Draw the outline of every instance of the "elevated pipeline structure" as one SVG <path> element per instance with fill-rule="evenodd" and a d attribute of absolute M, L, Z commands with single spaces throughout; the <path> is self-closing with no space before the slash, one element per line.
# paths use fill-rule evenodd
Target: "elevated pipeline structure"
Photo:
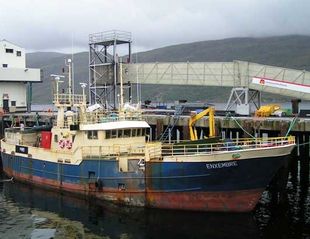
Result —
<path fill-rule="evenodd" d="M 123 68 L 125 81 L 130 81 L 131 83 L 148 84 L 179 85 L 206 86 L 232 87 L 231 94 L 227 102 L 226 110 L 230 110 L 233 105 L 236 105 L 236 113 L 243 115 L 249 115 L 251 111 L 250 106 L 253 102 L 257 110 L 261 104 L 261 92 L 266 92 L 291 97 L 295 99 L 310 100 L 310 72 L 303 70 L 298 70 L 280 67 L 265 65 L 249 62 L 236 60 L 232 62 L 177 62 L 169 63 L 165 62 L 126 64 Z"/>
<path fill-rule="evenodd" d="M 298 70 L 255 63 L 237 60 L 232 62 L 187 62 L 167 63 L 163 62 L 149 63 L 127 64 L 124 68 L 127 78 L 133 82 L 137 80 L 142 84 L 186 85 L 230 87 L 237 88 L 241 87 L 292 97 L 306 100 L 310 100 L 310 72 L 303 70 Z M 273 80 L 276 84 L 258 83 L 252 80 L 253 78 L 260 78 Z M 292 85 L 298 86 L 296 89 Z"/>

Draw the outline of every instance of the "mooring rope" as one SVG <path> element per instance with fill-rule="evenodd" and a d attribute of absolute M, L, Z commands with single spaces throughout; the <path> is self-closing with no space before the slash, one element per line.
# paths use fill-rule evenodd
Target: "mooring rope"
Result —
<path fill-rule="evenodd" d="M 297 116 L 295 117 L 294 118 L 291 122 L 287 132 L 285 136 L 286 138 L 295 124 L 297 120 L 298 117 Z"/>
<path fill-rule="evenodd" d="M 248 135 L 252 138 L 254 139 L 256 138 L 243 128 L 241 124 L 232 116 L 230 112 L 226 113 L 225 119 L 226 118 L 230 118 L 234 120 L 235 122 L 239 127 L 241 129 Z M 297 121 L 298 117 L 299 116 L 295 116 L 291 122 L 290 123 L 287 133 L 286 132 L 285 137 L 288 137 L 289 134 L 292 129 Z M 298 144 L 301 145 L 303 144 Z M 306 144 L 308 144 L 307 142 Z"/>
<path fill-rule="evenodd" d="M 231 115 L 229 111 L 227 114 L 226 112 L 226 117 L 224 118 L 230 118 L 234 120 L 235 122 L 239 127 L 241 129 L 248 135 L 252 138 L 255 139 L 256 139 L 256 137 L 252 135 L 242 127 L 242 125 L 236 120 L 238 119 L 236 119 L 232 116 Z"/>
<path fill-rule="evenodd" d="M 12 182 L 13 181 L 13 177 L 9 179 L 6 179 L 0 180 L 0 182 Z"/>
<path fill-rule="evenodd" d="M 310 142 L 305 142 L 307 143 L 296 144 L 296 146 L 302 146 L 310 144 Z"/>

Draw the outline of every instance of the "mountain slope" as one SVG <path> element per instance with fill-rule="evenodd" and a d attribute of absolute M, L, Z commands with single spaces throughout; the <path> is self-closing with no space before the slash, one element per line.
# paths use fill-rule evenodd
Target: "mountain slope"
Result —
<path fill-rule="evenodd" d="M 233 38 L 220 40 L 196 42 L 192 43 L 170 46 L 156 49 L 151 51 L 143 52 L 138 54 L 138 62 L 159 62 L 166 61 L 171 62 L 175 61 L 179 62 L 194 61 L 225 61 L 242 60 L 285 67 L 292 67 L 302 69 L 310 69 L 310 36 L 302 36 L 295 35 L 291 36 L 272 37 L 264 38 Z"/>
<path fill-rule="evenodd" d="M 169 46 L 139 53 L 132 58 L 140 62 L 184 62 L 189 61 L 193 62 L 198 61 L 225 61 L 242 60 L 278 66 L 300 69 L 310 70 L 310 36 L 291 35 L 291 36 L 272 37 L 262 38 L 234 38 L 219 40 L 205 41 Z M 172 101 L 180 98 L 195 101 L 199 100 L 226 101 L 229 93 L 228 89 L 209 87 L 161 86 L 156 87 L 145 85 L 142 92 L 143 99 L 155 99 L 163 101 Z M 44 53 L 40 52 L 27 54 L 27 66 L 43 68 L 44 75 L 44 84 L 35 84 L 33 98 L 35 102 L 50 102 L 51 83 L 48 75 L 60 73 L 64 65 L 64 58 L 72 56 L 58 53 Z M 76 88 L 78 82 L 88 82 L 88 52 L 74 54 Z"/>

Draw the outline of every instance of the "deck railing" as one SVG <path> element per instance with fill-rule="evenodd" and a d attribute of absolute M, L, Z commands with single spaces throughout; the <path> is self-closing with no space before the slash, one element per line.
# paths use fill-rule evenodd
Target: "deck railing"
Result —
<path fill-rule="evenodd" d="M 282 146 L 287 145 L 295 145 L 295 137 L 290 136 L 288 137 L 265 138 L 247 139 L 242 139 L 225 141 L 217 143 L 201 144 L 196 144 L 193 142 L 190 144 L 163 144 L 159 142 L 151 143 L 144 145 L 137 146 L 129 145 L 96 146 L 82 146 L 82 152 L 83 158 L 98 157 L 118 156 L 124 154 L 129 156 L 134 155 L 139 155 L 144 156 L 145 154 L 146 159 L 159 159 L 165 156 L 192 155 L 205 155 L 212 154 L 221 153 L 229 151 L 234 151 L 250 149 L 266 148 Z"/>
<path fill-rule="evenodd" d="M 161 147 L 162 155 L 165 156 L 188 155 L 207 154 L 211 154 L 223 152 L 228 151 L 242 150 L 249 149 L 273 147 L 281 146 L 291 144 L 295 144 L 295 137 L 290 136 L 288 137 L 262 138 L 248 139 L 243 139 L 229 140 L 215 143 L 203 144 L 195 144 L 194 142 L 191 144 L 184 144 L 180 143 L 176 144 L 163 144 Z M 154 148 L 155 155 L 158 149 Z"/>
<path fill-rule="evenodd" d="M 85 117 L 82 118 L 75 114 L 72 115 L 72 124 L 92 124 L 103 123 L 121 121 L 126 121 L 124 120 L 132 121 L 134 120 L 141 121 L 143 120 L 142 115 L 141 113 L 136 112 L 120 115 L 115 112 L 116 113 L 114 113 L 110 111 L 108 112 L 87 112 L 85 113 Z M 69 122 L 66 120 L 60 125 L 62 126 L 58 125 L 58 127 L 63 128 L 70 128 Z"/>
<path fill-rule="evenodd" d="M 59 105 L 78 105 L 83 103 L 83 95 L 75 94 L 54 94 L 54 98 L 53 102 L 56 106 Z"/>
<path fill-rule="evenodd" d="M 86 122 L 82 122 L 83 124 L 87 124 L 102 123 L 120 121 L 127 120 L 131 121 L 132 120 L 142 120 L 142 116 L 141 112 L 129 112 L 120 114 L 119 112 L 107 111 L 109 112 L 86 112 L 85 117 Z"/>
<path fill-rule="evenodd" d="M 83 158 L 102 158 L 112 156 L 119 156 L 123 154 L 125 154 L 129 156 L 136 155 L 144 155 L 145 153 L 145 148 L 143 144 L 143 146 L 131 145 L 113 145 L 109 146 L 83 146 L 81 147 L 82 155 Z"/>

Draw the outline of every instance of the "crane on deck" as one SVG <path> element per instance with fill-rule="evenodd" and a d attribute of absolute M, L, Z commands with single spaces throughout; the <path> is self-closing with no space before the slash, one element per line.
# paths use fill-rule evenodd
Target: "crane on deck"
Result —
<path fill-rule="evenodd" d="M 215 124 L 214 117 L 215 111 L 214 107 L 210 106 L 209 107 L 201 112 L 190 117 L 189 122 L 189 126 L 190 140 L 194 141 L 197 140 L 198 140 L 197 132 L 195 128 L 195 123 L 202 118 L 207 115 L 209 115 L 209 138 L 215 137 Z"/>

